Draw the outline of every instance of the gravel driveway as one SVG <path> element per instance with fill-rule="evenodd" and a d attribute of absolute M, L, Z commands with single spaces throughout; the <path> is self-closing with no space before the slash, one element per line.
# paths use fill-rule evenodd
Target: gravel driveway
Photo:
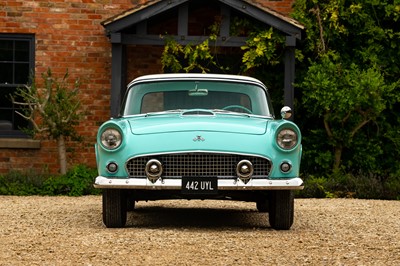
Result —
<path fill-rule="evenodd" d="M 138 202 L 136 211 L 128 214 L 127 228 L 119 229 L 107 229 L 101 224 L 101 196 L 73 197 L 22 197 L 0 196 L 0 265 L 277 265 L 400 265 L 400 201 L 388 201 L 341 199 L 295 199 L 295 220 L 292 229 L 288 231 L 277 231 L 270 228 L 266 214 L 258 213 L 253 203 L 218 201 L 174 201 Z"/>

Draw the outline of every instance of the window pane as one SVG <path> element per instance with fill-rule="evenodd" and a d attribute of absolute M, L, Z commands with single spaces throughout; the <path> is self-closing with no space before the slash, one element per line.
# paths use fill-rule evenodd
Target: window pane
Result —
<path fill-rule="evenodd" d="M 1 109 L 0 107 L 0 120 L 7 121 L 9 121 L 12 113 L 12 110 L 6 109 Z"/>
<path fill-rule="evenodd" d="M 27 62 L 26 64 L 22 63 L 16 63 L 15 66 L 15 84 L 26 84 L 28 83 L 29 73 L 29 65 Z"/>
<path fill-rule="evenodd" d="M 12 61 L 13 59 L 13 41 L 11 40 L 0 40 L 0 61 Z"/>
<path fill-rule="evenodd" d="M 12 130 L 13 126 L 12 125 L 12 114 L 13 110 L 4 110 L 0 109 L 0 130 Z"/>
<path fill-rule="evenodd" d="M 0 85 L 8 83 L 9 84 L 13 84 L 13 64 L 11 63 L 0 63 Z"/>
<path fill-rule="evenodd" d="M 29 42 L 27 41 L 15 41 L 15 61 L 29 62 Z"/>
<path fill-rule="evenodd" d="M 3 129 L 3 131 L 8 130 L 6 131 L 15 130 L 21 130 L 25 129 L 30 128 L 30 122 L 15 112 L 17 110 L 11 110 L 13 109 L 8 110 L 4 110 L 0 109 L 0 136 Z"/>
<path fill-rule="evenodd" d="M 11 95 L 15 92 L 15 88 L 11 87 L 2 87 L 4 88 L 0 88 L 0 109 L 5 108 L 12 108 Z"/>
<path fill-rule="evenodd" d="M 34 36 L 32 35 L 25 35 L 1 34 L 0 32 L 0 137 L 28 137 L 20 130 L 29 127 L 31 123 L 16 113 L 22 111 L 23 106 L 13 104 L 10 96 L 14 94 L 18 86 L 28 83 L 31 66 L 35 65 L 31 56 L 34 52 L 33 48 Z M 22 100 L 17 98 L 17 102 Z"/>

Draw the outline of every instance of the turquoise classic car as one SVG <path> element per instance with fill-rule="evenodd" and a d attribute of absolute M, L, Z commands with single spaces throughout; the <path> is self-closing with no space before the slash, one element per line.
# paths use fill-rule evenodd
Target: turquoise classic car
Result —
<path fill-rule="evenodd" d="M 294 190 L 303 189 L 303 181 L 298 177 L 302 150 L 300 129 L 292 122 L 287 120 L 291 114 L 290 107 L 283 107 L 281 111 L 281 119 L 275 119 L 266 87 L 257 79 L 242 76 L 209 74 L 161 74 L 140 77 L 132 81 L 128 86 L 121 110 L 120 116 L 106 122 L 99 128 L 95 150 L 99 175 L 95 180 L 94 187 L 102 189 L 103 221 L 106 227 L 124 227 L 127 219 L 127 210 L 134 208 L 134 202 L 152 200 L 175 199 L 203 199 L 236 200 L 255 202 L 259 212 L 268 212 L 269 222 L 272 228 L 286 230 L 292 226 L 294 215 Z"/>

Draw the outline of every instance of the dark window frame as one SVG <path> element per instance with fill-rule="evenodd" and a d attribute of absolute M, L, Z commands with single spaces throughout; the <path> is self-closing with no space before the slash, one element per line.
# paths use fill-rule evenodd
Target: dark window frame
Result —
<path fill-rule="evenodd" d="M 35 66 L 35 34 L 20 34 L 0 33 L 0 41 L 13 41 L 13 46 L 12 48 L 13 56 L 12 60 L 0 60 L 0 63 L 5 63 L 9 64 L 13 66 L 12 73 L 12 83 L 0 83 L 0 97 L 2 97 L 4 102 L 8 101 L 7 100 L 8 94 L 10 90 L 26 85 L 29 81 L 29 75 L 34 74 Z M 0 112 L 3 111 L 4 113 L 12 111 L 10 115 L 6 116 L 7 120 L 1 119 L 0 128 L 0 138 L 29 138 L 29 136 L 20 129 L 18 124 L 18 120 L 21 121 L 22 117 L 20 117 L 15 111 L 19 108 L 13 104 L 9 106 L 5 105 L 0 105 Z M 23 61 L 16 59 L 16 52 L 17 48 L 14 44 L 19 41 L 28 41 L 28 61 Z M 14 83 L 17 79 L 15 66 L 22 63 L 23 64 L 28 64 L 29 69 L 28 73 L 28 77 L 26 77 L 26 83 Z M 29 126 L 29 121 L 23 126 L 25 127 Z M 7 92 L 4 92 L 4 88 Z M 10 126 L 10 122 L 11 122 L 11 129 Z"/>

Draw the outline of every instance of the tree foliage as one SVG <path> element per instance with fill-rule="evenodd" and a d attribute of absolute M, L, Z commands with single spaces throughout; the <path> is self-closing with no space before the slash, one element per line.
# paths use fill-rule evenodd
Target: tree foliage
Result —
<path fill-rule="evenodd" d="M 374 0 L 337 0 L 333 1 L 319 0 L 308 1 L 304 0 L 296 0 L 294 8 L 294 17 L 306 25 L 307 37 L 302 50 L 304 58 L 309 59 L 303 63 L 302 75 L 298 79 L 297 87 L 302 93 L 302 107 L 305 117 L 304 127 L 308 129 L 305 133 L 305 160 L 309 160 L 306 171 L 317 169 L 324 171 L 343 169 L 347 171 L 370 171 L 374 172 L 395 171 L 394 160 L 383 169 L 381 158 L 399 158 L 399 149 L 388 149 L 388 147 L 399 147 L 400 143 L 398 138 L 392 138 L 400 129 L 398 122 L 400 71 L 400 64 L 397 59 L 400 55 L 400 35 L 399 28 L 400 3 Z M 321 121 L 313 124 L 309 121 Z"/>
<path fill-rule="evenodd" d="M 60 169 L 61 174 L 65 174 L 67 170 L 67 166 L 66 147 L 65 142 L 66 138 L 70 138 L 74 140 L 79 140 L 79 136 L 74 126 L 77 126 L 82 117 L 80 110 L 81 105 L 78 94 L 80 83 L 78 79 L 74 82 L 72 89 L 68 89 L 68 72 L 63 76 L 61 80 L 54 78 L 50 69 L 46 72 L 41 74 L 43 82 L 43 88 L 40 88 L 33 75 L 30 79 L 30 84 L 18 89 L 13 98 L 13 103 L 24 107 L 22 112 L 18 112 L 22 117 L 30 121 L 33 126 L 33 133 L 38 134 L 57 141 L 59 155 Z M 22 99 L 19 101 L 14 99 Z"/>
<path fill-rule="evenodd" d="M 359 133 L 368 123 L 379 120 L 382 112 L 392 104 L 395 97 L 394 91 L 396 87 L 396 83 L 391 83 L 387 84 L 383 75 L 375 66 L 365 69 L 360 69 L 360 66 L 353 64 L 346 66 L 338 59 L 333 58 L 328 55 L 324 55 L 318 62 L 313 62 L 309 68 L 307 74 L 301 84 L 304 88 L 303 92 L 305 96 L 303 100 L 305 108 L 315 117 L 322 120 L 328 142 L 333 148 L 333 169 L 338 170 L 341 164 L 342 156 L 344 150 L 352 149 L 354 143 L 354 139 Z"/>

